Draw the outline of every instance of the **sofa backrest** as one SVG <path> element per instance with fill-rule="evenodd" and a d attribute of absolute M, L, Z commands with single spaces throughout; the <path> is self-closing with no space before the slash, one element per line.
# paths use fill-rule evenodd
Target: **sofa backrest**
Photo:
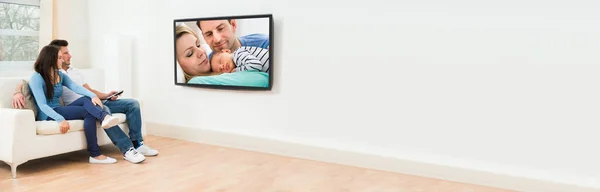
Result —
<path fill-rule="evenodd" d="M 12 99 L 15 88 L 24 80 L 29 81 L 31 74 L 27 76 L 15 77 L 0 77 L 0 107 L 11 108 L 12 104 Z M 104 77 L 105 77 L 103 69 L 79 69 L 83 74 L 85 79 L 90 86 L 95 89 L 99 91 L 105 91 L 105 81 Z"/>
<path fill-rule="evenodd" d="M 0 77 L 0 107 L 10 107 L 12 102 L 12 97 L 15 89 L 17 85 L 21 82 L 23 78 L 9 77 Z"/>

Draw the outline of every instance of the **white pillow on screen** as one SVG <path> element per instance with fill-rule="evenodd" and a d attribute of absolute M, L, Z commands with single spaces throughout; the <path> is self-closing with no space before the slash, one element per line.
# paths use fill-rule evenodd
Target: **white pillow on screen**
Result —
<path fill-rule="evenodd" d="M 177 63 L 176 67 L 177 83 L 185 83 L 185 77 L 183 73 L 182 69 L 178 62 Z"/>
<path fill-rule="evenodd" d="M 207 55 L 209 55 L 212 51 L 209 45 L 207 44 L 202 44 L 201 46 L 203 47 L 206 52 Z"/>

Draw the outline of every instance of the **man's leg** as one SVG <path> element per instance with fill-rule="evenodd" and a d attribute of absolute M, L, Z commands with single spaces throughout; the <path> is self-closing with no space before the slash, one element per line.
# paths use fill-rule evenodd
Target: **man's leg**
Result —
<path fill-rule="evenodd" d="M 104 129 L 105 132 L 118 149 L 123 153 L 127 152 L 129 149 L 133 147 L 132 143 L 129 138 L 119 126 L 118 125 L 112 127 L 108 129 Z M 108 113 L 112 115 L 111 111 L 110 110 L 107 106 L 103 106 L 103 111 Z"/>
<path fill-rule="evenodd" d="M 133 163 L 139 163 L 145 160 L 144 155 L 139 153 L 134 147 L 128 136 L 124 132 L 118 125 L 117 125 L 108 129 L 104 129 L 105 132 L 111 140 L 119 149 L 123 153 L 124 159 Z M 105 104 L 103 107 L 103 111 L 108 113 L 112 115 L 110 110 Z"/>
<path fill-rule="evenodd" d="M 129 129 L 129 135 L 132 142 L 135 148 L 139 150 L 143 154 L 147 156 L 154 156 L 158 154 L 158 151 L 151 148 L 143 144 L 142 129 L 141 112 L 139 102 L 134 99 L 118 99 L 114 101 L 107 101 L 103 104 L 108 107 L 112 113 L 125 113 Z"/>
<path fill-rule="evenodd" d="M 141 130 L 141 115 L 139 103 L 133 99 L 120 99 L 113 101 L 107 101 L 103 104 L 108 107 L 111 113 L 122 113 L 126 114 L 127 123 L 129 128 L 129 134 L 131 141 L 144 142 L 143 141 Z M 137 147 L 136 144 L 136 142 L 134 142 L 134 146 Z"/>

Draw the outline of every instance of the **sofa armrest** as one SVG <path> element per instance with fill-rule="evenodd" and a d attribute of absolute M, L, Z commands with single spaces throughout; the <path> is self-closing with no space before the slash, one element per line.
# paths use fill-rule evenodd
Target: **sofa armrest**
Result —
<path fill-rule="evenodd" d="M 22 151 L 27 152 L 33 143 L 36 135 L 36 130 L 34 114 L 32 110 L 22 109 L 16 109 L 1 107 L 0 110 L 0 122 L 2 123 L 0 126 L 0 160 L 1 160 L 7 163 L 18 163 L 26 161 L 28 157 L 17 155 L 15 155 L 15 152 Z"/>

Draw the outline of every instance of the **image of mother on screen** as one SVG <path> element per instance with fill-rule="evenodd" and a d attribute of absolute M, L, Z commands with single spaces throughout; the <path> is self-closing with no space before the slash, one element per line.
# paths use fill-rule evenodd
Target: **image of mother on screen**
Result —
<path fill-rule="evenodd" d="M 176 26 L 176 55 L 178 64 L 183 72 L 185 78 L 185 82 L 189 84 L 207 84 L 230 85 L 262 87 L 266 87 L 269 85 L 268 78 L 270 68 L 269 61 L 269 36 L 264 34 L 259 34 L 255 33 L 238 37 L 235 36 L 235 32 L 236 24 L 235 20 L 209 20 L 196 23 L 203 33 L 203 38 L 211 48 L 203 47 L 197 33 L 185 24 Z"/>
<path fill-rule="evenodd" d="M 211 70 L 208 57 L 207 52 L 201 45 L 197 34 L 192 29 L 188 27 L 184 24 L 176 26 L 176 44 L 176 55 L 177 61 L 183 71 L 185 77 L 185 81 L 188 82 L 192 77 L 197 76 L 203 76 L 214 75 Z"/>

